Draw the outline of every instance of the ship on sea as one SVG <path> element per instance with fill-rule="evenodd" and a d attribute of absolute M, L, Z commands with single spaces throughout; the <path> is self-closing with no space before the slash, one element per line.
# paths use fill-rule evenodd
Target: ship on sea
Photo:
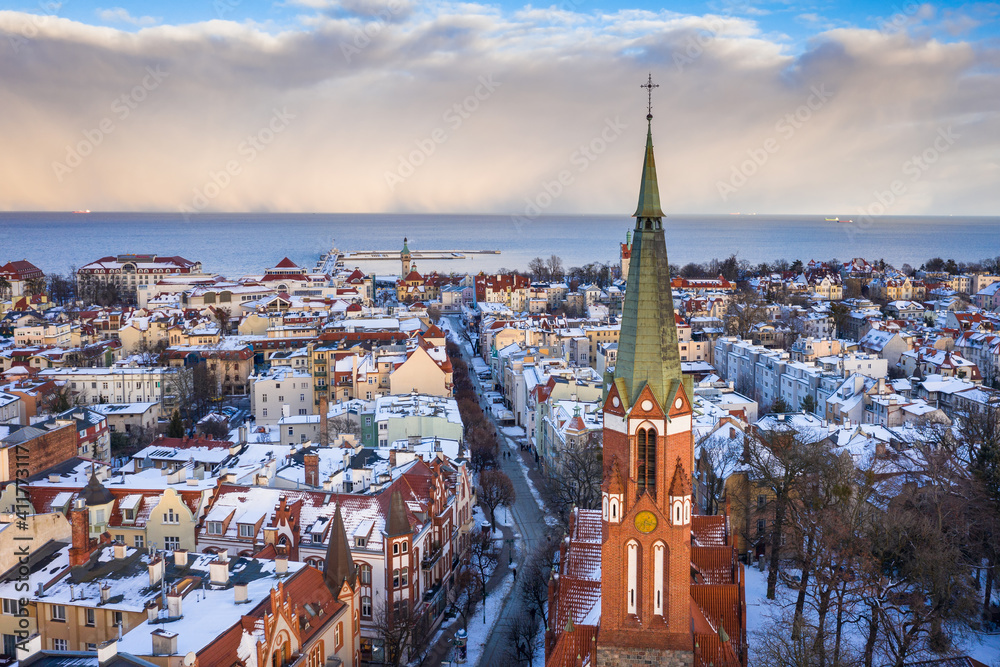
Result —
<path fill-rule="evenodd" d="M 851 219 L 840 219 L 839 217 L 835 217 L 831 218 L 828 217 L 824 220 L 828 222 L 848 223 L 852 223 L 854 221 Z"/>

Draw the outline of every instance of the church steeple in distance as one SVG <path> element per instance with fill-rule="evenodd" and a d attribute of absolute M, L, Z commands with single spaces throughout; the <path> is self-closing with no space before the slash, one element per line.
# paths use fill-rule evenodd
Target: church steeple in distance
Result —
<path fill-rule="evenodd" d="M 651 74 L 645 85 L 648 94 L 647 135 L 638 203 L 634 216 L 636 220 L 633 236 L 625 302 L 622 315 L 619 351 L 614 376 L 623 400 L 631 404 L 645 385 L 649 387 L 660 406 L 667 406 L 681 382 L 681 369 L 663 226 L 651 131 L 652 112 L 651 93 L 658 84 L 652 84 Z"/>

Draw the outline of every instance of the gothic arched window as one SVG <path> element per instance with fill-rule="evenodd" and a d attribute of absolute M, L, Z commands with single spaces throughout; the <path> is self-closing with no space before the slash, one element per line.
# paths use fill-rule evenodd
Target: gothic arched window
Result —
<path fill-rule="evenodd" d="M 655 495 L 656 477 L 656 461 L 657 435 L 654 428 L 639 428 L 636 435 L 636 446 L 637 478 L 638 490 L 640 494 L 647 491 Z"/>

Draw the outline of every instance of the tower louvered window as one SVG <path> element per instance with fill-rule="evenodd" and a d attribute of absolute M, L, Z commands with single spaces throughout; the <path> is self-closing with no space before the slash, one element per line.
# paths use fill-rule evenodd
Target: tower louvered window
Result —
<path fill-rule="evenodd" d="M 637 433 L 636 440 L 637 480 L 639 493 L 649 492 L 655 495 L 656 475 L 656 459 L 657 435 L 654 429 L 640 428 Z"/>

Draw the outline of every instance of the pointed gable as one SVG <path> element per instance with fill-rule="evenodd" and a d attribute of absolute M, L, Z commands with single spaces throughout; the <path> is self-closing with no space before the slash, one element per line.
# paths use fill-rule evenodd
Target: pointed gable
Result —
<path fill-rule="evenodd" d="M 346 531 L 339 502 L 338 503 L 331 529 L 323 572 L 325 581 L 330 590 L 335 594 L 339 593 L 341 586 L 346 582 L 353 588 L 355 581 L 355 568 L 348 543 Z"/>

